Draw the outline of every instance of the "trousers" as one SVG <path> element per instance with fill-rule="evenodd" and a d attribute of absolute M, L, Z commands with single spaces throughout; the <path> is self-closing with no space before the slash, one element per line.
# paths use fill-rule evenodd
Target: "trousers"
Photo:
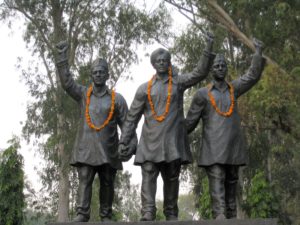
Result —
<path fill-rule="evenodd" d="M 77 208 L 77 215 L 80 214 L 84 216 L 85 218 L 90 219 L 90 209 L 92 194 L 92 187 L 94 178 L 97 172 L 100 182 L 99 198 L 100 206 L 100 215 L 101 219 L 107 218 L 111 220 L 112 214 L 112 204 L 114 196 L 114 182 L 116 174 L 116 169 L 112 168 L 109 164 L 105 164 L 100 166 L 96 166 L 82 165 L 77 168 L 79 179 L 78 199 Z"/>
<path fill-rule="evenodd" d="M 155 199 L 157 187 L 157 178 L 160 171 L 163 181 L 163 193 L 164 197 L 163 208 L 163 212 L 167 220 L 175 220 L 178 216 L 178 204 L 177 206 L 179 187 L 179 176 L 180 172 L 181 164 L 180 160 L 175 160 L 169 163 L 161 162 L 163 163 L 155 163 L 147 161 L 141 165 L 142 173 L 142 182 L 141 193 L 142 207 L 141 212 L 143 217 L 146 213 L 150 213 L 152 217 L 151 220 L 154 220 L 156 216 L 156 208 Z"/>
<path fill-rule="evenodd" d="M 228 219 L 232 218 L 236 218 L 237 213 L 236 204 L 236 194 L 238 178 L 238 172 L 239 166 L 235 165 L 229 165 L 213 164 L 215 165 L 205 167 L 206 171 L 209 181 L 209 190 L 212 202 L 212 213 L 214 218 L 217 218 L 221 213 Z"/>

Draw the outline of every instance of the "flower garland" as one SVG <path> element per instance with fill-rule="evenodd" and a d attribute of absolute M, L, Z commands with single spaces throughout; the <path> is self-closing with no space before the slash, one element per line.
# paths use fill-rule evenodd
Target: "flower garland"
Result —
<path fill-rule="evenodd" d="M 153 81 L 155 77 L 155 74 L 148 83 L 147 92 L 148 102 L 149 102 L 153 117 L 159 122 L 162 122 L 166 117 L 169 112 L 170 104 L 171 100 L 172 86 L 172 70 L 171 65 L 168 69 L 168 90 L 166 106 L 165 111 L 162 115 L 158 116 L 155 111 L 153 101 L 152 103 L 151 94 L 151 90 Z"/>
<path fill-rule="evenodd" d="M 86 105 L 85 115 L 86 121 L 88 125 L 90 128 L 95 130 L 98 131 L 102 130 L 109 122 L 112 119 L 114 111 L 115 105 L 115 92 L 116 91 L 112 90 L 111 95 L 111 106 L 109 114 L 107 118 L 104 122 L 100 127 L 95 126 L 92 122 L 91 119 L 89 112 L 90 99 L 93 88 L 92 85 L 88 88 L 87 94 Z"/>
<path fill-rule="evenodd" d="M 217 106 L 214 98 L 211 92 L 210 93 L 211 85 L 208 87 L 208 94 L 210 101 L 211 104 L 217 113 L 222 116 L 226 117 L 230 117 L 232 115 L 234 107 L 234 89 L 232 85 L 233 84 L 228 83 L 229 87 L 230 95 L 230 99 L 231 103 L 228 111 L 226 112 L 222 112 Z"/>

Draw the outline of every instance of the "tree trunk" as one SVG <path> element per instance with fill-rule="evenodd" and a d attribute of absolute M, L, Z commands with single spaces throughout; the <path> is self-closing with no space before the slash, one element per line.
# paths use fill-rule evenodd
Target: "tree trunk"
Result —
<path fill-rule="evenodd" d="M 62 132 L 63 122 L 64 120 L 63 115 L 59 114 L 58 117 L 58 124 L 59 122 L 58 131 L 58 135 L 60 138 L 58 145 L 59 163 L 58 171 L 59 173 L 59 183 L 58 198 L 59 196 L 58 203 L 58 222 L 67 222 L 69 219 L 69 194 L 70 190 L 69 175 L 69 164 L 68 166 L 69 159 L 68 155 L 65 151 L 62 135 L 63 131 Z"/>
<path fill-rule="evenodd" d="M 68 153 L 65 149 L 64 136 L 64 123 L 65 119 L 63 114 L 60 113 L 62 107 L 63 95 L 62 96 L 63 90 L 59 81 L 59 75 L 55 72 L 57 88 L 56 89 L 56 101 L 58 110 L 57 121 L 57 135 L 59 139 L 57 146 L 59 163 L 58 168 L 59 175 L 58 206 L 58 222 L 67 222 L 69 219 L 69 195 L 70 191 L 69 172 L 69 160 Z M 63 28 L 63 16 L 64 4 L 62 1 L 50 0 L 52 8 L 51 13 L 54 29 L 53 34 L 54 32 L 54 44 L 58 43 L 59 41 L 66 40 L 66 34 Z M 55 58 L 56 56 L 54 49 L 52 53 Z"/>

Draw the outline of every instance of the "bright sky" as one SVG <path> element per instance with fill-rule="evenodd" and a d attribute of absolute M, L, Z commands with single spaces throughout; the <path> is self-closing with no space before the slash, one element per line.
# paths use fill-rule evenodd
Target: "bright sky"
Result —
<path fill-rule="evenodd" d="M 16 68 L 17 60 L 18 57 L 22 57 L 26 63 L 26 61 L 32 58 L 31 54 L 25 47 L 22 37 L 23 29 L 21 25 L 16 25 L 9 29 L 6 24 L 1 23 L 0 26 L 0 59 L 1 65 L 0 69 L 1 73 L 0 78 L 0 100 L 1 104 L 0 129 L 0 149 L 4 149 L 8 147 L 7 141 L 12 138 L 12 135 L 21 136 L 22 123 L 26 120 L 26 106 L 30 98 L 25 85 L 21 80 L 21 70 Z M 149 54 L 157 48 L 162 46 L 157 44 L 152 46 L 142 47 L 139 49 L 140 65 L 135 65 L 130 68 L 130 73 L 133 77 L 133 81 L 119 81 L 117 85 L 116 90 L 124 96 L 129 106 L 133 99 L 136 90 L 140 84 L 148 81 L 155 72 L 151 66 L 149 57 L 145 57 L 146 52 Z M 26 176 L 32 183 L 34 187 L 38 190 L 41 186 L 37 173 L 34 169 L 36 166 L 38 169 L 42 162 L 31 149 L 31 146 L 22 141 L 21 153 L 24 157 L 25 163 L 24 167 Z M 141 181 L 141 172 L 139 166 L 133 166 L 133 158 L 128 162 L 124 164 L 124 169 L 132 173 L 132 182 L 139 185 Z M 158 188 L 157 197 L 162 199 L 162 181 L 159 177 L 158 184 Z M 186 23 L 184 20 L 176 21 L 176 29 L 180 28 L 182 29 Z M 181 187 L 180 190 L 184 191 L 187 188 Z M 140 122 L 138 131 L 139 129 L 140 131 L 142 123 Z"/>

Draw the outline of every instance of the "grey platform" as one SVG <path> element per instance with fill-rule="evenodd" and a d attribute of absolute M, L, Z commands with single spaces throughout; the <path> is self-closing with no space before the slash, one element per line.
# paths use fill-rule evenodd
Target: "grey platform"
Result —
<path fill-rule="evenodd" d="M 214 220 L 192 221 L 162 221 L 140 222 L 90 222 L 82 223 L 78 222 L 56 223 L 48 223 L 48 225 L 277 225 L 277 219 L 246 219 L 242 220 L 234 219 L 229 219 L 225 220 Z"/>

